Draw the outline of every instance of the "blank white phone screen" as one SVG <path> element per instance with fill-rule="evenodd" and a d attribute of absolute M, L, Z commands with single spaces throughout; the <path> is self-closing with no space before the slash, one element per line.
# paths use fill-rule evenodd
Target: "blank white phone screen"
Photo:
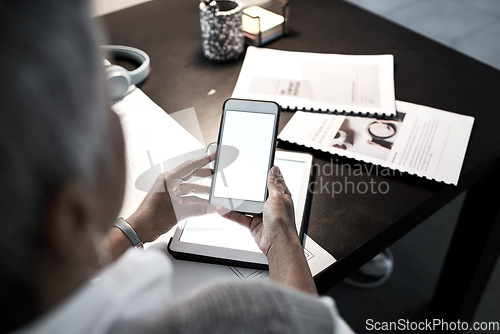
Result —
<path fill-rule="evenodd" d="M 220 154 L 218 158 L 218 169 L 215 176 L 213 193 L 216 197 L 263 202 L 265 198 L 266 183 L 268 171 L 270 164 L 270 153 L 274 138 L 273 137 L 275 125 L 275 115 L 271 114 L 251 112 L 226 110 L 220 142 Z M 235 160 L 235 151 L 226 147 L 234 147 L 239 151 Z"/>

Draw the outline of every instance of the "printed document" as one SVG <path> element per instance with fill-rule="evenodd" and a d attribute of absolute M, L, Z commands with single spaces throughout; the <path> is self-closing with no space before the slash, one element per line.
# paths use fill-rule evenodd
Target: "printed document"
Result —
<path fill-rule="evenodd" d="M 279 139 L 331 153 L 413 174 L 430 179 L 456 185 L 458 181 L 474 120 L 472 116 L 466 116 L 406 102 L 396 101 L 397 113 L 396 117 L 389 119 L 379 119 L 363 117 L 333 115 L 317 113 L 308 113 L 297 111 L 279 135 Z"/>
<path fill-rule="evenodd" d="M 237 83 L 231 97 L 239 98 L 276 101 L 284 109 L 291 109 L 370 114 L 376 114 L 390 116 L 395 116 L 394 60 L 392 55 L 375 55 L 365 56 L 311 53 L 284 51 L 252 47 L 248 47 L 247 51 Z"/>

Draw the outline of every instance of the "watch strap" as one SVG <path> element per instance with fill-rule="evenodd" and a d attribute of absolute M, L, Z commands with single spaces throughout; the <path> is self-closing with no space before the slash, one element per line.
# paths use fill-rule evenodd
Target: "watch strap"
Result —
<path fill-rule="evenodd" d="M 129 239 L 132 243 L 134 247 L 139 248 L 143 248 L 143 244 L 137 234 L 131 226 L 122 218 L 117 218 L 115 222 L 114 226 L 121 230 Z"/>

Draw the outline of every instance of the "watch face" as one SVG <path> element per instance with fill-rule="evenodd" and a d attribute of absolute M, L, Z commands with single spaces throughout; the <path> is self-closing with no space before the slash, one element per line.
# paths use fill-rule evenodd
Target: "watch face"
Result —
<path fill-rule="evenodd" d="M 375 138 L 386 139 L 391 137 L 395 135 L 396 132 L 396 128 L 394 124 L 378 121 L 376 121 L 369 124 L 368 128 L 368 132 Z"/>

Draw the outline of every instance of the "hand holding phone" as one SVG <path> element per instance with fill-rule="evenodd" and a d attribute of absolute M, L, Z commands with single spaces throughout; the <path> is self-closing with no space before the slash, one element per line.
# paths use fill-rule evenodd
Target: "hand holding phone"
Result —
<path fill-rule="evenodd" d="M 280 109 L 279 105 L 273 102 L 233 99 L 229 99 L 224 104 L 218 140 L 218 147 L 215 162 L 213 179 L 209 202 L 214 205 L 224 207 L 230 210 L 253 214 L 261 213 L 267 196 L 267 178 L 269 170 L 273 166 Z"/>

